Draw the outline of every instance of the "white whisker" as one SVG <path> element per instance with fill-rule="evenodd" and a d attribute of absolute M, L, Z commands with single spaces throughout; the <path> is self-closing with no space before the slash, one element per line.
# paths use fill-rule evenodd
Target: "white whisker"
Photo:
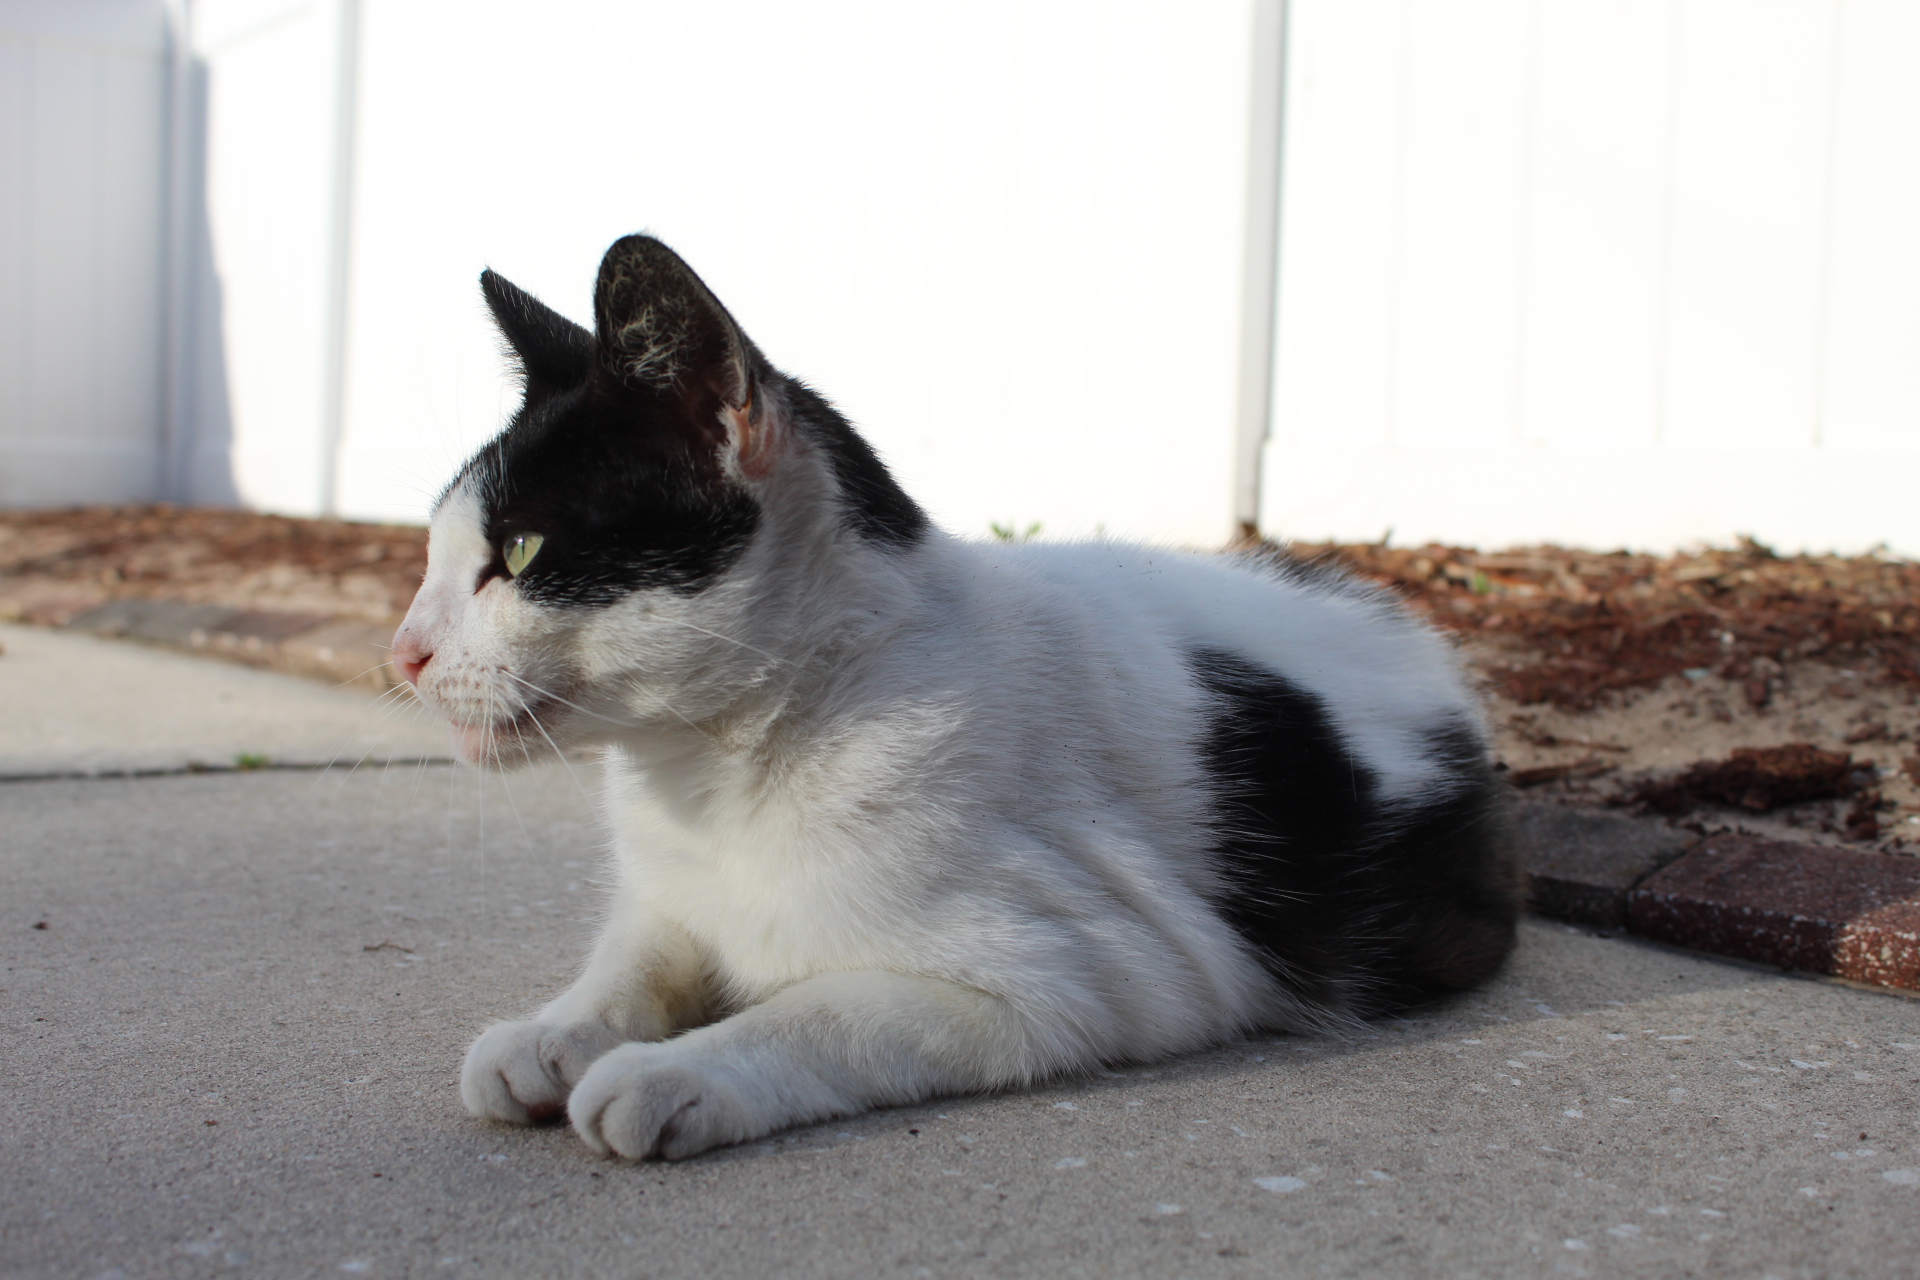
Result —
<path fill-rule="evenodd" d="M 688 628 L 756 654 L 778 665 L 790 665 L 789 660 L 734 638 L 679 618 L 669 617 L 657 614 L 653 614 L 648 617 L 649 621 L 663 622 Z"/>
<path fill-rule="evenodd" d="M 695 732 L 705 736 L 708 732 L 671 705 L 663 696 L 656 694 L 647 695 L 647 691 L 629 686 L 629 693 L 651 696 L 657 705 L 680 720 Z"/>
<path fill-rule="evenodd" d="M 585 801 L 591 806 L 592 798 L 572 768 L 568 758 L 530 707 L 527 712 L 528 718 L 545 739 Z"/>
<path fill-rule="evenodd" d="M 631 720 L 616 718 L 590 709 L 563 697 L 513 672 L 502 668 L 502 674 L 524 686 L 544 698 L 568 707 L 581 713 L 617 726 L 627 728 L 639 727 L 638 723 Z"/>
<path fill-rule="evenodd" d="M 386 723 L 392 718 L 395 708 L 407 704 L 399 695 L 403 686 L 394 686 L 384 691 L 373 699 L 368 708 L 370 714 L 378 712 L 372 723 L 372 727 L 377 728 Z M 332 773 L 349 752 L 351 739 L 341 744 L 323 766 L 316 770 L 308 792 L 310 796 L 317 787 L 321 777 Z M 370 744 L 346 770 L 347 774 L 351 775 L 374 754 L 378 744 Z"/>
<path fill-rule="evenodd" d="M 353 676 L 333 684 L 334 688 L 345 688 L 367 675 L 393 665 L 389 659 L 371 666 Z M 389 686 L 388 693 L 394 688 L 403 686 Z"/>

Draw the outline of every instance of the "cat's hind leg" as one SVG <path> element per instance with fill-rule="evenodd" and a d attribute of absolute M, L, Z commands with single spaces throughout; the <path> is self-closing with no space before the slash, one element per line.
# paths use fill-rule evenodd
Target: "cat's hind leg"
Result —
<path fill-rule="evenodd" d="M 681 1158 L 795 1125 L 944 1094 L 1023 1083 L 1074 1064 L 1064 1045 L 1048 1050 L 1034 1043 L 1027 1024 L 1005 1000 L 945 981 L 879 971 L 828 973 L 804 980 L 725 1020 L 661 1043 L 628 1043 L 600 1057 L 574 1089 L 567 1109 L 574 1127 L 596 1152 L 626 1158 Z"/>
<path fill-rule="evenodd" d="M 681 928 L 644 913 L 616 908 L 581 974 L 568 989 L 530 1020 L 502 1022 L 487 1029 L 468 1050 L 461 1073 L 461 1096 L 470 1113 L 485 1119 L 525 1125 L 559 1118 L 571 1092 L 597 1059 L 628 1041 L 657 1041 L 704 1018 L 706 1005 L 705 967 L 693 941 Z"/>

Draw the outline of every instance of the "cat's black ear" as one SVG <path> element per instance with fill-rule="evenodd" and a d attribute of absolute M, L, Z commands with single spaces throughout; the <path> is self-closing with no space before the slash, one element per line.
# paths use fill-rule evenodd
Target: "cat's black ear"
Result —
<path fill-rule="evenodd" d="M 721 303 L 678 255 L 655 238 L 635 235 L 619 239 L 603 258 L 595 293 L 596 334 L 604 370 L 630 389 L 650 388 L 689 403 L 715 399 L 714 409 L 753 410 L 754 372 L 750 344 Z"/>
<path fill-rule="evenodd" d="M 556 312 L 490 269 L 482 272 L 480 281 L 484 297 L 498 327 L 520 361 L 530 390 L 563 390 L 585 382 L 592 369 L 594 348 L 593 335 Z"/>
<path fill-rule="evenodd" d="M 638 394 L 670 405 L 671 417 L 652 422 L 677 421 L 698 453 L 721 443 L 747 475 L 764 475 L 782 451 L 783 421 L 760 392 L 769 368 L 717 298 L 678 255 L 654 238 L 635 234 L 615 242 L 603 259 L 595 291 L 596 344 L 600 363 L 596 376 L 614 394 Z"/>

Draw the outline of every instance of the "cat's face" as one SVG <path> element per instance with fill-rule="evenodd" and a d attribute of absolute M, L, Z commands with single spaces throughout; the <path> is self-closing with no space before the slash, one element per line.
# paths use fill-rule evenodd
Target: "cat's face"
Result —
<path fill-rule="evenodd" d="M 581 329 L 490 272 L 482 280 L 488 303 L 524 368 L 526 401 L 510 425 L 467 463 L 441 500 L 432 519 L 427 576 L 395 640 L 395 662 L 424 699 L 453 722 L 462 756 L 473 762 L 517 763 L 570 743 L 618 734 L 658 715 L 687 722 L 714 712 L 711 702 L 766 661 L 732 638 L 749 603 L 760 598 L 743 564 L 797 464 L 775 475 L 785 433 L 778 381 L 693 272 L 659 242 L 631 236 L 608 252 L 596 292 L 596 332 Z"/>

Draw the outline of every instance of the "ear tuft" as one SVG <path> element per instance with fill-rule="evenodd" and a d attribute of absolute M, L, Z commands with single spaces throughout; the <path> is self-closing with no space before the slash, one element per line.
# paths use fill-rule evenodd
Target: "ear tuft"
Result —
<path fill-rule="evenodd" d="M 731 409 L 749 405 L 753 399 L 749 344 L 724 307 L 687 264 L 667 246 L 652 237 L 635 235 L 616 241 L 602 261 L 595 298 L 597 336 L 605 369 L 622 383 L 633 388 L 645 387 L 687 399 L 707 391 Z"/>
<path fill-rule="evenodd" d="M 587 330 L 562 316 L 490 269 L 481 272 L 481 290 L 495 321 L 519 361 L 530 391 L 556 391 L 580 385 L 592 371 L 593 337 Z"/>

